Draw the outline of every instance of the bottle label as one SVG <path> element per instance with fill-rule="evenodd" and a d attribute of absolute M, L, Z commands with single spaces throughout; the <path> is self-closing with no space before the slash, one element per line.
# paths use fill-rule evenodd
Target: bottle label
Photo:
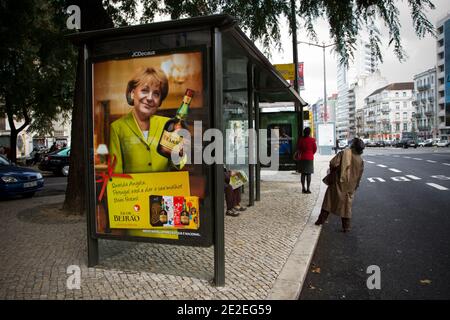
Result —
<path fill-rule="evenodd" d="M 160 145 L 166 148 L 171 151 L 172 151 L 178 146 L 182 143 L 183 139 L 184 138 L 177 133 L 175 132 L 169 132 L 165 129 L 164 131 L 161 138 Z"/>

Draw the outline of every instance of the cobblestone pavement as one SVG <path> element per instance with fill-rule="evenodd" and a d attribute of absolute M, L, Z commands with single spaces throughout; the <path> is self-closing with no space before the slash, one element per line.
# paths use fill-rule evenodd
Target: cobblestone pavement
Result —
<path fill-rule="evenodd" d="M 225 216 L 226 283 L 225 287 L 215 287 L 212 282 L 214 271 L 213 247 L 203 248 L 104 240 L 99 240 L 100 264 L 94 268 L 87 268 L 86 229 L 85 219 L 77 217 L 68 218 L 46 212 L 42 208 L 50 205 L 61 206 L 64 196 L 12 200 L 0 202 L 2 221 L 0 225 L 0 299 L 225 299 L 266 299 L 291 252 L 305 224 L 316 201 L 320 180 L 319 172 L 327 165 L 329 157 L 319 157 L 315 163 L 316 173 L 313 177 L 312 194 L 301 194 L 300 176 L 287 172 L 279 172 L 273 176 L 263 171 L 261 187 L 261 200 L 237 217 Z M 81 289 L 68 289 L 67 284 L 69 276 L 66 269 L 71 265 L 78 265 L 81 269 Z"/>

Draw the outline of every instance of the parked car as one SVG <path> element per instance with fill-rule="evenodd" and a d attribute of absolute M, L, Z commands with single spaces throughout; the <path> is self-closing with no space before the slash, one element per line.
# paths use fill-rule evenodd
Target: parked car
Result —
<path fill-rule="evenodd" d="M 372 140 L 369 140 L 366 144 L 365 142 L 366 147 L 377 147 L 377 142 Z"/>
<path fill-rule="evenodd" d="M 35 170 L 28 168 L 20 167 L 13 164 L 4 156 L 0 154 L 0 196 L 4 196 L 9 197 L 17 195 L 21 195 L 25 197 L 31 197 L 44 186 L 44 180 L 42 174 Z"/>
<path fill-rule="evenodd" d="M 381 141 L 377 141 L 376 144 L 377 147 L 385 147 L 386 145 L 384 141 L 380 140 Z"/>
<path fill-rule="evenodd" d="M 433 139 L 426 139 L 426 140 L 419 142 L 418 145 L 420 147 L 431 147 L 433 144 Z"/>
<path fill-rule="evenodd" d="M 448 140 L 439 140 L 436 144 L 437 147 L 448 147 L 450 145 L 450 141 Z"/>
<path fill-rule="evenodd" d="M 69 172 L 70 148 L 63 148 L 63 149 L 55 151 L 44 156 L 44 158 L 39 165 L 39 169 L 43 171 L 52 171 L 55 175 L 59 175 L 68 176 Z"/>
<path fill-rule="evenodd" d="M 416 141 L 412 139 L 403 139 L 399 141 L 395 146 L 396 147 L 406 148 L 410 147 L 417 148 L 417 146 L 418 146 Z"/>

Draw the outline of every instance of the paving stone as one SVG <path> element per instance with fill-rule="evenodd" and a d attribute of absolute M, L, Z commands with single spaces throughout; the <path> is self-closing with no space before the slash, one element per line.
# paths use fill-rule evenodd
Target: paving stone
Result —
<path fill-rule="evenodd" d="M 214 275 L 214 248 L 201 248 L 145 243 L 99 240 L 100 265 L 94 268 L 87 268 L 86 227 L 84 220 L 53 223 L 45 219 L 29 218 L 36 214 L 39 206 L 52 204 L 61 206 L 64 196 L 14 200 L 0 203 L 2 222 L 0 226 L 0 299 L 171 299 L 265 299 L 283 268 L 314 206 L 321 181 L 318 174 L 313 175 L 312 195 L 302 195 L 299 181 L 300 177 L 289 172 L 281 172 L 275 176 L 262 175 L 261 190 L 261 200 L 237 217 L 225 217 L 226 287 L 215 287 L 212 282 Z M 81 290 L 71 290 L 67 288 L 66 282 L 70 275 L 66 272 L 68 265 L 79 265 L 81 269 Z M 326 167 L 328 162 L 324 160 L 315 162 L 317 172 Z M 248 202 L 248 191 L 243 196 L 242 204 Z"/>

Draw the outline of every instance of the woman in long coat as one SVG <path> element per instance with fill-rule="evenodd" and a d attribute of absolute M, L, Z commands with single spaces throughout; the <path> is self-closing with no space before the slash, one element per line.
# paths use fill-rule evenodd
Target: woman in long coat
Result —
<path fill-rule="evenodd" d="M 358 138 L 354 138 L 350 148 L 345 149 L 336 155 L 330 162 L 330 183 L 325 194 L 320 215 L 315 224 L 320 225 L 325 222 L 330 212 L 341 217 L 343 230 L 345 232 L 350 231 L 350 220 L 352 216 L 352 205 L 355 192 L 359 185 L 364 169 L 364 163 L 361 157 L 364 147 L 363 141 Z"/>

